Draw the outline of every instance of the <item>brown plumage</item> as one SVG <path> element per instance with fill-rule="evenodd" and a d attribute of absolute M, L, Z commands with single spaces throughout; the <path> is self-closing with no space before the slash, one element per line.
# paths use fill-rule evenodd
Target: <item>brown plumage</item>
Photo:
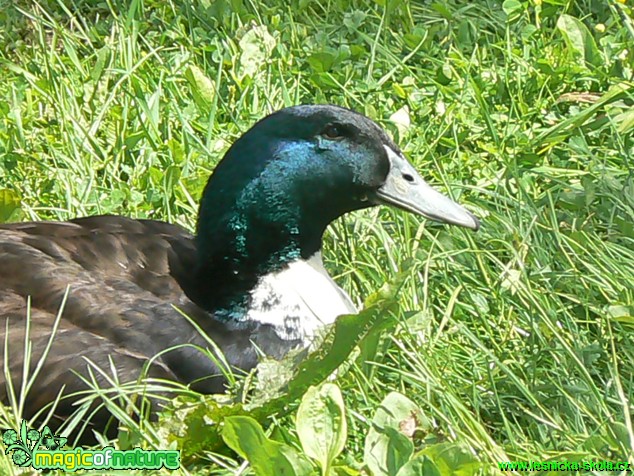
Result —
<path fill-rule="evenodd" d="M 30 416 L 52 401 L 63 388 L 66 395 L 89 388 L 74 372 L 87 376 L 88 360 L 109 373 L 109 357 L 114 362 L 120 382 L 135 381 L 151 358 L 163 350 L 178 344 L 188 343 L 205 347 L 205 341 L 176 308 L 191 318 L 224 347 L 236 367 L 249 368 L 256 363 L 256 355 L 248 339 L 256 339 L 249 331 L 229 330 L 192 302 L 181 289 L 195 267 L 195 250 L 193 236 L 178 226 L 160 222 L 111 216 L 78 219 L 68 222 L 38 222 L 0 225 L 0 360 L 8 353 L 8 368 L 15 389 L 19 392 L 23 375 L 25 322 L 29 313 L 31 350 L 29 376 L 33 373 L 51 336 L 56 317 L 64 300 L 67 285 L 70 286 L 57 331 L 44 365 L 28 394 L 24 415 Z M 207 392 L 221 392 L 224 382 L 212 361 L 192 347 L 182 347 L 153 360 L 148 376 L 176 381 L 191 382 L 200 379 L 194 388 Z M 70 400 L 61 400 L 55 411 L 61 421 L 75 409 Z M 4 371 L 0 376 L 0 400 L 9 402 Z M 108 416 L 106 411 L 92 421 L 100 428 Z M 101 386 L 109 387 L 107 381 L 97 372 L 93 372 Z M 233 346 L 244 351 L 231 353 Z"/>

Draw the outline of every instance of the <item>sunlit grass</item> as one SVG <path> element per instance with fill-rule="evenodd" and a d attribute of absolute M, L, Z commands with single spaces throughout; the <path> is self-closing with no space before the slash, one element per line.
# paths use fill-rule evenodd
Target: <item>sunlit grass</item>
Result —
<path fill-rule="evenodd" d="M 361 212 L 343 218 L 326 234 L 325 259 L 331 272 L 358 303 L 404 269 L 412 270 L 399 296 L 404 314 L 397 331 L 376 343 L 367 361 L 338 376 L 350 414 L 349 456 L 358 461 L 372 411 L 390 390 L 399 390 L 414 400 L 435 423 L 434 439 L 464 442 L 483 462 L 580 458 L 625 459 L 634 454 L 632 423 L 634 299 L 634 187 L 632 164 L 632 12 L 624 3 L 581 1 L 561 6 L 548 3 L 518 1 L 516 10 L 491 2 L 402 2 L 395 8 L 383 8 L 379 2 L 336 0 L 324 3 L 299 1 L 286 8 L 243 2 L 79 2 L 1 3 L 5 33 L 0 51 L 0 187 L 19 199 L 18 210 L 0 202 L 3 220 L 61 219 L 104 213 L 163 219 L 194 229 L 198 198 L 209 174 L 230 143 L 258 119 L 277 108 L 298 103 L 333 102 L 364 112 L 385 125 L 426 178 L 474 211 L 484 222 L 478 233 L 435 225 L 386 208 Z M 555 25 L 564 13 L 585 21 L 602 61 L 576 55 Z M 201 461 L 223 462 L 216 472 L 230 474 L 242 463 L 226 456 L 200 454 Z M 278 418 L 273 427 L 290 428 L 290 418 Z M 15 471 L 3 457 L 0 470 Z M 164 435 L 156 428 L 157 446 Z"/>

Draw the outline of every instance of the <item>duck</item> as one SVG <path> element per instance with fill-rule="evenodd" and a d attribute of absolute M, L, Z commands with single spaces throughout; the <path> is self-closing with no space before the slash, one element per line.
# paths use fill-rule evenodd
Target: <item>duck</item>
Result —
<path fill-rule="evenodd" d="M 322 238 L 329 223 L 349 212 L 385 204 L 436 221 L 477 230 L 481 223 L 470 211 L 429 186 L 389 136 L 375 121 L 350 109 L 333 105 L 299 105 L 282 109 L 261 119 L 232 144 L 209 178 L 201 198 L 195 235 L 177 225 L 160 221 L 108 215 L 84 217 L 65 221 L 38 221 L 0 224 L 0 360 L 5 371 L 0 374 L 0 399 L 5 405 L 21 401 L 22 416 L 30 418 L 55 403 L 54 416 L 62 422 L 76 410 L 76 395 L 86 390 L 90 378 L 107 387 L 107 372 L 94 372 L 95 367 L 115 372 L 118 382 L 134 382 L 143 376 L 183 383 L 199 393 L 224 393 L 228 380 L 208 352 L 219 348 L 230 368 L 245 371 L 253 370 L 263 354 L 279 360 L 291 350 L 310 346 L 317 334 L 341 315 L 358 312 L 352 300 L 330 277 L 321 260 Z M 98 431 L 106 425 L 107 417 L 97 412 L 93 424 Z"/>

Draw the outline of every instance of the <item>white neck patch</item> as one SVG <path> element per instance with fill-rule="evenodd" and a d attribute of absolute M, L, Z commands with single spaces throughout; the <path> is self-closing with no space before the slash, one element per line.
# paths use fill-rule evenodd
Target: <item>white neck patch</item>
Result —
<path fill-rule="evenodd" d="M 300 259 L 292 262 L 282 270 L 262 276 L 250 294 L 249 309 L 245 317 L 247 321 L 272 325 L 279 337 L 285 340 L 301 339 L 308 346 L 318 331 L 326 325 L 333 323 L 338 316 L 358 312 L 349 296 L 334 282 L 322 265 L 321 253 L 317 252 L 307 260 Z"/>

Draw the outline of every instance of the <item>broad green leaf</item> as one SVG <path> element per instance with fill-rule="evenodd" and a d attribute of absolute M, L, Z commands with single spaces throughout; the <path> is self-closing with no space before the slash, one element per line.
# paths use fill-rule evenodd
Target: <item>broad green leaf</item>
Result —
<path fill-rule="evenodd" d="M 311 474 L 312 466 L 307 460 L 292 447 L 269 439 L 264 433 L 261 426 L 252 418 L 245 416 L 236 416 L 225 418 L 222 433 L 222 438 L 229 447 L 249 462 L 257 476 L 276 476 L 280 475 L 301 476 Z"/>
<path fill-rule="evenodd" d="M 310 80 L 316 85 L 327 90 L 330 89 L 336 89 L 340 86 L 334 78 L 332 74 L 323 72 L 325 73 L 315 73 L 310 75 Z"/>
<path fill-rule="evenodd" d="M 378 408 L 372 420 L 372 425 L 366 437 L 364 451 L 364 462 L 374 475 L 395 475 L 410 458 L 414 450 L 414 446 L 411 437 L 417 428 L 428 428 L 431 424 L 422 414 L 419 408 L 413 402 L 403 395 L 397 392 L 391 392 L 382 402 Z"/>
<path fill-rule="evenodd" d="M 364 22 L 368 15 L 365 11 L 361 10 L 355 10 L 351 12 L 345 12 L 344 14 L 343 23 L 349 30 L 353 32 L 359 29 L 359 28 Z"/>
<path fill-rule="evenodd" d="M 513 295 L 521 289 L 522 277 L 522 271 L 514 269 L 505 269 L 501 276 L 500 288 L 506 291 L 510 291 L 512 295 Z"/>
<path fill-rule="evenodd" d="M 502 5 L 502 8 L 508 18 L 508 21 L 515 21 L 520 15 L 524 8 L 523 4 L 518 0 L 505 0 Z"/>
<path fill-rule="evenodd" d="M 399 392 L 392 392 L 383 399 L 373 418 L 373 422 L 381 427 L 386 426 L 390 426 L 396 428 L 400 428 L 404 422 L 415 419 L 417 428 L 427 429 L 431 427 L 431 423 L 422 413 L 418 406 L 408 398 Z"/>
<path fill-rule="evenodd" d="M 528 24 L 523 27 L 521 32 L 521 36 L 524 41 L 528 41 L 532 36 L 536 34 L 539 30 L 536 26 L 531 24 Z"/>
<path fill-rule="evenodd" d="M 634 316 L 634 306 L 630 306 L 621 304 L 614 304 L 606 307 L 607 315 L 611 318 L 619 318 L 631 316 Z"/>
<path fill-rule="evenodd" d="M 20 199 L 16 192 L 8 189 L 0 189 L 0 223 L 3 223 L 15 220 L 21 211 L 20 203 Z"/>
<path fill-rule="evenodd" d="M 439 83 L 443 85 L 447 85 L 451 82 L 454 75 L 451 67 L 449 63 L 445 62 L 442 66 L 437 69 L 436 74 L 436 79 Z"/>
<path fill-rule="evenodd" d="M 267 27 L 262 25 L 254 25 L 250 30 L 245 33 L 239 41 L 239 45 L 242 52 L 240 56 L 240 66 L 242 75 L 253 77 L 257 72 L 269 59 L 276 45 L 276 40 L 268 31 Z"/>
<path fill-rule="evenodd" d="M 389 117 L 390 121 L 396 125 L 400 138 L 406 137 L 411 125 L 410 112 L 407 104 L 398 110 Z"/>
<path fill-rule="evenodd" d="M 579 19 L 563 13 L 557 21 L 557 27 L 561 32 L 568 46 L 576 57 L 580 58 L 580 64 L 587 67 L 587 63 L 597 67 L 602 65 L 602 59 L 592 35 L 585 25 Z"/>
<path fill-rule="evenodd" d="M 625 135 L 634 129 L 634 108 L 631 108 L 614 117 L 614 123 L 617 124 L 617 128 L 618 132 Z"/>
<path fill-rule="evenodd" d="M 190 65 L 185 73 L 185 77 L 189 84 L 195 102 L 199 109 L 200 110 L 206 112 L 209 108 L 213 101 L 215 93 L 215 89 L 212 82 L 201 69 L 194 65 Z"/>
<path fill-rule="evenodd" d="M 336 55 L 330 52 L 322 51 L 311 55 L 306 59 L 311 68 L 317 73 L 322 73 L 330 71 L 335 63 L 337 59 Z"/>
<path fill-rule="evenodd" d="M 591 177 L 586 176 L 581 178 L 581 183 L 584 189 L 585 195 L 585 204 L 587 208 L 592 205 L 596 198 L 596 194 L 597 186 L 595 182 Z"/>
<path fill-rule="evenodd" d="M 396 473 L 408 461 L 412 454 L 414 449 L 412 442 L 404 435 L 397 432 L 392 428 L 372 428 L 365 439 L 364 452 L 364 463 L 370 470 L 373 475 L 378 476 L 388 476 Z"/>
<path fill-rule="evenodd" d="M 437 12 L 447 20 L 453 21 L 454 17 L 453 14 L 449 8 L 447 8 L 446 4 L 442 2 L 435 2 L 431 4 L 430 3 L 430 8 L 435 11 Z"/>
<path fill-rule="evenodd" d="M 406 90 L 399 84 L 395 82 L 392 85 L 392 89 L 395 94 L 400 98 L 402 99 L 406 99 L 408 95 Z"/>
<path fill-rule="evenodd" d="M 410 459 L 414 451 L 414 446 L 412 440 L 398 430 L 390 426 L 386 426 L 382 428 L 375 428 L 374 438 L 366 438 L 364 450 L 364 463 L 371 469 L 373 474 L 377 476 L 382 475 L 390 476 L 397 473 Z"/>
<path fill-rule="evenodd" d="M 443 476 L 447 475 L 464 476 L 475 474 L 483 466 L 474 455 L 457 443 L 442 443 L 429 446 L 420 452 L 417 457 L 423 455 L 430 458 Z"/>
<path fill-rule="evenodd" d="M 296 425 L 298 435 L 304 451 L 308 456 L 318 461 L 322 469 L 323 474 L 327 474 L 334 460 L 343 450 L 347 436 L 347 428 L 344 403 L 339 387 L 331 383 L 326 383 L 318 387 L 311 387 L 304 395 L 298 410 Z"/>
<path fill-rule="evenodd" d="M 436 465 L 425 455 L 421 455 L 412 459 L 400 468 L 396 476 L 445 476 L 445 473 L 441 473 Z"/>
<path fill-rule="evenodd" d="M 630 433 L 628 428 L 623 422 L 616 421 L 611 424 L 610 429 L 610 433 L 609 438 L 612 440 L 614 447 L 626 448 L 630 448 Z"/>

